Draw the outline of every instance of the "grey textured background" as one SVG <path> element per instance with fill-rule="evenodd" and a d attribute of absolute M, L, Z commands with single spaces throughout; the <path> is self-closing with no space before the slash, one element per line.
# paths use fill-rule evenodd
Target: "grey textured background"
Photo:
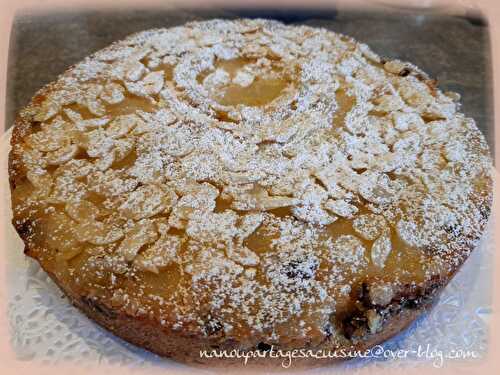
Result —
<path fill-rule="evenodd" d="M 302 23 L 314 26 L 319 26 L 350 35 L 368 44 L 380 55 L 410 61 L 438 80 L 440 89 L 458 91 L 462 95 L 463 113 L 475 119 L 493 150 L 494 136 L 492 103 L 491 62 L 488 26 L 481 17 L 460 17 L 442 14 L 341 11 L 331 8 L 314 10 L 308 9 L 265 10 L 253 9 L 220 9 L 209 11 L 155 9 L 151 10 L 95 11 L 77 11 L 64 13 L 30 14 L 18 15 L 14 22 L 11 37 L 8 72 L 6 125 L 12 124 L 16 111 L 26 105 L 35 92 L 45 84 L 53 80 L 68 67 L 90 54 L 131 33 L 150 28 L 175 26 L 190 21 L 217 17 L 234 18 L 243 16 L 274 18 L 287 23 Z"/>

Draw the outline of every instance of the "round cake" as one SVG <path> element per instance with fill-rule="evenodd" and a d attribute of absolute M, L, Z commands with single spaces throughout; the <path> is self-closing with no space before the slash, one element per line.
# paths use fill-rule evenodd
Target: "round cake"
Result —
<path fill-rule="evenodd" d="M 319 28 L 285 25 L 274 20 L 197 21 L 180 27 L 144 31 L 109 46 L 67 70 L 56 81 L 42 88 L 19 114 L 13 131 L 9 167 L 14 225 L 25 244 L 25 253 L 36 260 L 83 313 L 120 337 L 163 356 L 189 362 L 214 363 L 210 351 L 341 350 L 364 350 L 400 332 L 430 305 L 478 243 L 489 217 L 492 195 L 491 161 L 487 144 L 472 119 L 459 112 L 459 94 L 439 91 L 435 82 L 414 65 L 397 60 L 385 61 L 364 45 L 347 36 Z"/>

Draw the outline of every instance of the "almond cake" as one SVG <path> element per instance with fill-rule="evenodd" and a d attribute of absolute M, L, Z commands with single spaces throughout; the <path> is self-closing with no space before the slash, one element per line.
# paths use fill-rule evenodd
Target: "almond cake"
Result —
<path fill-rule="evenodd" d="M 142 31 L 99 51 L 73 67 L 39 91 L 15 121 L 9 165 L 14 225 L 25 244 L 25 253 L 38 261 L 74 304 L 95 321 L 126 340 L 161 355 L 192 363 L 212 361 L 200 357 L 200 350 L 225 349 L 254 350 L 284 349 L 358 350 L 374 346 L 402 330 L 430 306 L 479 241 L 489 216 L 492 196 L 491 161 L 487 144 L 472 119 L 459 112 L 459 94 L 440 91 L 433 80 L 411 63 L 381 58 L 367 46 L 349 37 L 320 28 L 285 25 L 277 21 L 240 19 L 193 22 L 180 27 Z"/>

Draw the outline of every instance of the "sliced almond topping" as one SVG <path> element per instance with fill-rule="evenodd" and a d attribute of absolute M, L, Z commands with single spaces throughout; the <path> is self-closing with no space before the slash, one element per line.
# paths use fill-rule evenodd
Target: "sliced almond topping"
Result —
<path fill-rule="evenodd" d="M 156 227 L 152 221 L 147 219 L 139 220 L 130 231 L 126 233 L 125 237 L 117 249 L 116 253 L 123 256 L 129 262 L 133 260 L 144 245 L 154 242 L 158 239 L 158 235 Z"/>
<path fill-rule="evenodd" d="M 202 215 L 192 215 L 189 220 L 186 229 L 187 236 L 202 242 L 215 243 L 219 241 L 229 241 L 239 233 L 236 224 L 239 216 L 234 212 L 230 210 L 226 210 L 224 213 L 206 213 Z"/>
<path fill-rule="evenodd" d="M 396 191 L 394 191 L 391 181 L 387 175 L 376 171 L 366 171 L 361 176 L 361 182 L 359 186 L 359 194 L 368 201 L 377 204 L 387 204 L 396 199 Z"/>
<path fill-rule="evenodd" d="M 398 74 L 406 68 L 406 63 L 405 65 L 402 61 L 396 60 L 390 60 L 392 61 L 387 61 L 384 65 L 384 69 L 389 72 L 394 74 Z"/>
<path fill-rule="evenodd" d="M 55 151 L 48 152 L 46 155 L 47 165 L 59 165 L 67 162 L 71 160 L 77 154 L 78 150 L 78 146 L 75 144 L 67 144 Z"/>
<path fill-rule="evenodd" d="M 226 249 L 227 256 L 232 260 L 242 265 L 247 266 L 254 266 L 259 263 L 259 259 L 258 255 L 245 246 L 229 243 Z"/>
<path fill-rule="evenodd" d="M 161 90 L 163 86 L 164 80 L 163 75 L 164 75 L 163 71 L 156 71 L 150 73 L 146 75 L 142 81 L 134 82 L 127 82 L 125 83 L 127 90 L 133 94 L 140 96 L 146 96 L 158 94 Z"/>
<path fill-rule="evenodd" d="M 168 223 L 168 219 L 165 217 L 161 217 L 153 219 L 154 225 L 155 223 L 158 232 L 161 236 L 165 236 L 170 228 L 170 226 Z"/>
<path fill-rule="evenodd" d="M 120 228 L 114 227 L 110 227 L 102 222 L 97 221 L 93 220 L 87 221 L 82 221 L 76 225 L 74 229 L 74 233 L 77 239 L 81 242 L 88 242 L 92 244 L 99 245 L 104 245 L 113 243 L 117 241 L 123 237 L 123 232 Z"/>
<path fill-rule="evenodd" d="M 303 126 L 304 126 L 303 122 L 310 120 L 305 114 L 301 116 L 293 116 L 286 120 L 276 124 L 267 124 L 263 129 L 262 135 L 261 137 L 263 141 L 273 141 L 281 143 L 285 143 L 289 141 L 299 130 Z"/>
<path fill-rule="evenodd" d="M 87 176 L 94 171 L 94 167 L 93 167 L 92 163 L 87 160 L 83 159 L 73 159 L 63 165 L 59 166 L 56 171 L 56 175 L 66 175 L 71 176 L 74 178 L 81 178 Z"/>
<path fill-rule="evenodd" d="M 241 192 L 226 190 L 235 198 L 231 205 L 232 208 L 243 211 L 250 211 L 255 210 L 264 211 L 284 207 L 294 206 L 300 202 L 300 199 L 290 197 L 274 196 L 270 196 L 266 189 L 259 189 L 252 191 L 245 191 L 246 189 Z"/>
<path fill-rule="evenodd" d="M 61 105 L 52 100 L 48 99 L 46 99 L 38 110 L 34 117 L 34 120 L 37 121 L 41 122 L 46 121 L 58 114 L 61 108 Z"/>
<path fill-rule="evenodd" d="M 126 136 L 138 123 L 143 121 L 135 114 L 130 114 L 128 115 L 124 115 L 116 117 L 108 126 L 106 129 L 106 134 L 113 138 L 120 138 Z"/>
<path fill-rule="evenodd" d="M 132 178 L 127 177 L 114 170 L 108 170 L 104 171 L 98 171 L 93 173 L 89 176 L 89 180 L 93 182 L 91 186 L 90 185 L 90 190 L 94 191 L 105 196 L 112 197 L 134 190 L 138 184 L 138 181 Z"/>
<path fill-rule="evenodd" d="M 162 141 L 165 151 L 170 155 L 177 157 L 182 157 L 187 155 L 193 150 L 195 146 L 193 142 L 192 143 L 193 136 L 190 131 L 181 128 L 179 129 L 174 128 L 166 134 L 166 137 Z"/>
<path fill-rule="evenodd" d="M 84 250 L 82 246 L 72 246 L 74 247 L 61 249 L 62 250 L 60 254 L 61 258 L 67 261 L 72 259 L 79 255 Z"/>
<path fill-rule="evenodd" d="M 379 238 L 375 240 L 372 246 L 371 253 L 371 257 L 372 263 L 376 266 L 380 268 L 384 268 L 387 259 L 392 249 L 391 241 L 390 236 L 390 231 L 386 230 Z"/>
<path fill-rule="evenodd" d="M 85 140 L 84 140 L 87 153 L 89 156 L 94 158 L 99 157 L 103 157 L 109 155 L 116 141 L 106 135 L 104 130 L 100 129 L 96 129 L 85 134 Z"/>
<path fill-rule="evenodd" d="M 240 241 L 245 239 L 251 235 L 261 224 L 264 218 L 264 214 L 260 213 L 255 214 L 249 214 L 245 215 L 239 219 L 238 234 L 237 236 Z"/>
<path fill-rule="evenodd" d="M 324 207 L 328 210 L 339 216 L 347 218 L 351 218 L 358 212 L 358 208 L 342 199 L 334 200 L 329 199 L 325 204 Z"/>
<path fill-rule="evenodd" d="M 371 214 L 366 214 L 360 215 L 353 220 L 353 227 L 357 234 L 358 234 L 363 238 L 367 240 L 374 240 L 379 237 L 384 229 L 387 225 L 385 218 L 383 216 L 369 213 Z"/>
<path fill-rule="evenodd" d="M 423 235 L 421 230 L 415 222 L 411 220 L 405 220 L 403 219 L 398 221 L 396 225 L 396 230 L 399 237 L 402 240 L 409 246 L 414 247 L 419 247 L 425 245 L 425 243 L 422 239 Z"/>
<path fill-rule="evenodd" d="M 53 180 L 50 174 L 42 170 L 35 171 L 28 171 L 26 175 L 31 184 L 34 186 L 37 191 L 37 194 L 42 197 L 48 197 L 52 189 L 53 184 Z"/>
<path fill-rule="evenodd" d="M 37 132 L 39 133 L 34 133 L 27 137 L 27 143 L 33 148 L 43 152 L 54 151 L 61 147 L 62 140 L 58 137 L 53 134 L 48 133 L 44 132 Z"/>
<path fill-rule="evenodd" d="M 86 131 L 100 127 L 104 126 L 109 122 L 110 118 L 108 117 L 93 118 L 84 120 L 82 116 L 77 112 L 67 108 L 63 111 L 69 119 L 73 122 L 78 130 L 82 131 Z"/>
<path fill-rule="evenodd" d="M 394 296 L 394 292 L 391 283 L 381 283 L 379 284 L 374 284 L 370 285 L 369 291 L 369 295 L 370 299 L 373 304 L 381 306 L 385 306 L 389 304 Z"/>
<path fill-rule="evenodd" d="M 255 76 L 252 74 L 243 70 L 239 70 L 236 74 L 234 78 L 233 77 L 232 82 L 240 86 L 244 87 L 248 87 L 255 80 Z"/>
<path fill-rule="evenodd" d="M 366 312 L 366 316 L 368 321 L 368 326 L 370 330 L 370 333 L 373 334 L 377 333 L 381 328 L 382 324 L 382 317 L 379 315 L 375 309 L 371 309 Z"/>
<path fill-rule="evenodd" d="M 173 188 L 176 193 L 182 196 L 187 195 L 195 195 L 206 196 L 207 198 L 215 200 L 219 194 L 219 190 L 211 184 L 206 182 L 201 183 L 191 180 L 181 179 L 183 180 L 178 180 L 169 182 L 169 186 Z"/>
<path fill-rule="evenodd" d="M 292 212 L 295 217 L 305 222 L 321 225 L 326 225 L 332 223 L 337 220 L 336 216 L 329 213 L 329 212 L 322 208 L 322 204 L 326 201 L 328 194 L 326 190 L 318 184 L 312 182 L 312 181 L 307 180 L 302 183 L 295 186 L 296 188 L 295 195 L 299 197 L 300 199 L 297 205 L 292 208 Z"/>
<path fill-rule="evenodd" d="M 263 177 L 263 173 L 259 173 L 254 171 L 242 172 L 234 172 L 224 171 L 221 177 L 222 180 L 229 185 L 236 185 L 253 183 L 259 181 Z"/>
<path fill-rule="evenodd" d="M 114 157 L 114 161 L 117 162 L 122 160 L 126 157 L 133 151 L 135 147 L 135 143 L 133 139 L 127 138 L 123 138 L 115 141 L 113 152 Z"/>
<path fill-rule="evenodd" d="M 84 222 L 88 221 L 95 220 L 99 213 L 97 206 L 90 202 L 85 200 L 74 202 L 70 202 L 66 203 L 65 210 L 68 215 L 74 220 L 78 222 Z"/>
<path fill-rule="evenodd" d="M 393 116 L 393 120 L 394 126 L 398 131 L 404 132 L 410 129 L 418 128 L 424 125 L 424 122 L 419 114 L 412 112 L 408 113 L 402 112 L 394 112 L 392 118 Z"/>
<path fill-rule="evenodd" d="M 399 110 L 405 107 L 405 103 L 403 101 L 399 96 L 386 94 L 372 100 L 375 105 L 375 110 L 378 111 L 388 113 Z"/>
<path fill-rule="evenodd" d="M 352 272 L 357 272 L 367 265 L 367 259 L 365 253 L 365 248 L 360 240 L 356 237 L 352 235 L 342 235 L 332 242 L 330 240 L 327 246 L 330 252 L 331 261 L 347 265 Z"/>
<path fill-rule="evenodd" d="M 124 89 L 121 85 L 117 83 L 111 82 L 106 85 L 101 93 L 100 98 L 102 99 L 109 104 L 117 104 L 123 101 L 125 97 L 124 94 Z"/>
<path fill-rule="evenodd" d="M 125 68 L 125 78 L 130 81 L 138 81 L 147 71 L 147 70 L 141 62 L 137 61 L 130 61 L 132 62 L 127 62 Z"/>
<path fill-rule="evenodd" d="M 361 43 L 359 43 L 358 46 L 364 57 L 371 61 L 378 63 L 380 63 L 381 60 L 379 56 L 371 50 L 369 46 L 365 44 Z"/>
<path fill-rule="evenodd" d="M 241 274 L 244 270 L 244 268 L 225 256 L 223 252 L 215 250 L 206 249 L 202 249 L 197 255 L 193 263 L 191 263 L 185 266 L 184 270 L 191 275 L 193 282 L 197 282 L 199 280 L 206 280 L 214 276 L 219 277 L 223 276 L 225 279 Z"/>
<path fill-rule="evenodd" d="M 174 261 L 176 256 L 182 245 L 182 241 L 180 237 L 172 235 L 162 235 L 153 245 L 142 252 L 134 259 L 134 263 L 139 269 L 157 274 L 163 268 L 164 268 Z"/>
<path fill-rule="evenodd" d="M 193 193 L 184 195 L 179 199 L 178 203 L 174 206 L 171 214 L 169 218 L 169 224 L 176 228 L 183 229 L 186 227 L 187 223 L 191 216 L 204 215 L 214 210 L 216 205 L 215 200 L 219 192 L 215 187 L 207 183 L 208 184 L 200 184 L 194 189 L 204 189 L 200 191 L 193 191 Z"/>
<path fill-rule="evenodd" d="M 106 113 L 106 109 L 99 97 L 103 89 L 103 86 L 99 84 L 85 84 L 81 94 L 82 95 L 77 98 L 77 102 L 82 105 L 86 107 L 91 113 L 97 116 L 102 116 Z"/>
<path fill-rule="evenodd" d="M 83 198 L 87 193 L 87 186 L 82 182 L 75 179 L 77 178 L 73 175 L 62 174 L 57 176 L 54 180 L 53 190 L 52 191 L 49 199 L 51 203 L 60 203 L 64 204 L 69 201 L 77 201 Z"/>
<path fill-rule="evenodd" d="M 176 194 L 171 190 L 162 188 L 156 185 L 143 185 L 136 190 L 128 194 L 126 201 L 118 209 L 127 217 L 136 220 L 153 216 L 161 212 L 168 213 L 175 204 L 177 200 Z"/>
<path fill-rule="evenodd" d="M 27 143 L 33 148 L 40 151 L 47 152 L 55 151 L 67 144 L 67 141 L 70 135 L 69 130 L 69 124 L 59 116 L 52 120 L 51 125 L 42 124 L 42 131 L 30 134 L 26 139 Z"/>
<path fill-rule="evenodd" d="M 259 195 L 258 199 L 257 208 L 263 210 L 270 210 L 283 207 L 287 207 L 296 205 L 300 202 L 297 198 L 273 196 L 261 197 Z"/>

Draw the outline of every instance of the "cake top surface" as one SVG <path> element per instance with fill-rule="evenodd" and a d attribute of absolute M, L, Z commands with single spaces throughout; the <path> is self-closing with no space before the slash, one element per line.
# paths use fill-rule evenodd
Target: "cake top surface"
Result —
<path fill-rule="evenodd" d="M 488 215 L 491 196 L 491 163 L 487 146 L 474 121 L 459 112 L 457 93 L 442 93 L 418 67 L 396 60 L 384 61 L 366 45 L 332 31 L 263 20 L 211 20 L 178 27 L 141 32 L 100 51 L 68 70 L 55 82 L 43 89 L 20 115 L 13 144 L 12 168 L 14 220 L 17 227 L 30 226 L 24 239 L 72 287 L 131 314 L 153 316 L 169 327 L 237 337 L 257 332 L 271 341 L 280 337 L 301 338 L 331 329 L 332 317 L 352 309 L 360 286 L 368 284 L 373 305 L 387 305 L 404 288 L 421 286 L 437 278 L 448 278 L 463 262 L 478 239 Z"/>

